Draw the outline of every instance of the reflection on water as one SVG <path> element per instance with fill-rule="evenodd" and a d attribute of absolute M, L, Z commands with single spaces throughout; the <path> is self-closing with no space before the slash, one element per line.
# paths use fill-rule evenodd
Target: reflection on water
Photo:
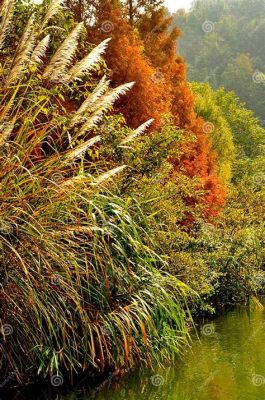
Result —
<path fill-rule="evenodd" d="M 185 353 L 182 361 L 175 362 L 174 366 L 153 371 L 136 371 L 114 387 L 104 389 L 94 399 L 99 400 L 201 400 L 265 400 L 265 313 L 261 311 L 254 311 L 249 314 L 245 311 L 231 313 L 218 319 L 211 324 L 203 326 L 200 335 L 200 340 L 196 339 L 193 343 L 192 348 Z M 95 396 L 88 396 L 82 400 L 89 400 Z"/>
<path fill-rule="evenodd" d="M 105 387 L 84 394 L 84 389 L 76 389 L 66 396 L 59 395 L 55 397 L 43 396 L 35 396 L 34 399 L 79 400 L 217 400 L 265 400 L 265 312 L 258 310 L 248 313 L 244 310 L 230 313 L 217 319 L 213 322 L 202 326 L 199 339 L 195 338 L 191 348 L 187 350 L 183 356 L 182 360 L 178 360 L 171 366 L 163 369 L 157 368 L 153 370 L 138 370 L 128 375 L 117 383 L 111 383 Z"/>

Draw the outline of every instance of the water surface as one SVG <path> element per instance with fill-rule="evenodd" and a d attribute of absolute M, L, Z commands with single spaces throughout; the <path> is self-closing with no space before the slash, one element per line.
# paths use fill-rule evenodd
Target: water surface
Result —
<path fill-rule="evenodd" d="M 111 377 L 101 386 L 92 391 L 88 391 L 79 385 L 67 395 L 57 394 L 52 396 L 46 393 L 38 393 L 33 397 L 16 396 L 15 399 L 62 400 L 265 400 L 265 310 L 256 310 L 248 312 L 244 309 L 229 313 L 211 322 L 205 323 L 198 332 L 199 337 L 195 337 L 190 348 L 185 351 L 182 358 L 163 369 L 158 367 L 153 370 L 136 369 L 118 382 L 114 382 Z"/>
<path fill-rule="evenodd" d="M 229 313 L 219 318 L 213 322 L 202 325 L 198 338 L 193 341 L 192 347 L 185 352 L 182 360 L 178 360 L 172 365 L 164 369 L 158 368 L 153 371 L 148 371 L 139 370 L 129 375 L 119 383 L 114 383 L 92 396 L 83 397 L 83 400 L 89 400 L 93 397 L 97 400 L 265 400 L 265 311 L 258 310 L 249 312 L 243 310 Z"/>

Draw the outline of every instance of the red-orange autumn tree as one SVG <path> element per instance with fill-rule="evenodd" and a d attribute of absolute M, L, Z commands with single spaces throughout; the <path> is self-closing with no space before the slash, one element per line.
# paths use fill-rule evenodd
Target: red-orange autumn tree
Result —
<path fill-rule="evenodd" d="M 154 12 L 149 16 L 145 14 L 140 21 L 138 26 L 140 34 L 144 42 L 145 53 L 155 68 L 159 70 L 169 86 L 169 93 L 171 97 L 171 111 L 175 119 L 176 125 L 182 128 L 190 128 L 196 117 L 194 111 L 194 97 L 186 82 L 186 67 L 182 57 L 177 56 L 176 49 L 176 44 L 181 32 L 177 29 L 170 29 L 171 18 L 165 15 L 164 8 Z"/>
<path fill-rule="evenodd" d="M 183 58 L 178 56 L 176 50 L 176 44 L 181 32 L 177 29 L 170 29 L 171 18 L 165 14 L 165 9 L 162 8 L 148 15 L 143 15 L 138 24 L 138 28 L 145 46 L 145 53 L 155 68 L 159 69 L 168 85 L 171 99 L 171 112 L 174 117 L 176 125 L 185 130 L 187 138 L 190 134 L 191 140 L 188 140 L 183 148 L 183 157 L 175 163 L 176 168 L 184 167 L 186 172 L 190 176 L 199 176 L 202 180 L 204 189 L 206 190 L 205 201 L 206 205 L 205 212 L 206 215 L 216 215 L 220 207 L 224 203 L 225 197 L 225 189 L 217 174 L 216 169 L 215 155 L 211 147 L 211 143 L 209 135 L 206 128 L 207 126 L 206 122 L 195 114 L 194 109 L 195 102 L 193 94 L 186 80 L 186 66 Z M 195 134 L 196 140 L 191 139 Z"/>
<path fill-rule="evenodd" d="M 117 104 L 115 110 L 123 114 L 129 126 L 136 127 L 150 118 L 154 118 L 153 130 L 159 128 L 163 114 L 172 113 L 176 126 L 185 131 L 185 144 L 182 149 L 183 154 L 180 160 L 173 160 L 176 172 L 181 170 L 191 177 L 197 176 L 201 178 L 202 184 L 206 192 L 204 199 L 205 205 L 205 215 L 209 216 L 216 215 L 225 198 L 225 190 L 216 172 L 215 155 L 211 147 L 210 137 L 204 127 L 205 123 L 202 119 L 197 117 L 194 111 L 194 97 L 186 79 L 186 66 L 183 58 L 177 55 L 176 48 L 180 33 L 178 29 L 170 29 L 171 19 L 165 12 L 165 8 L 148 7 L 149 11 L 141 15 L 140 3 L 136 18 L 130 18 L 128 11 L 128 2 L 116 0 L 97 0 L 93 2 L 94 12 L 92 23 L 87 24 L 88 41 L 97 44 L 108 37 L 112 39 L 109 44 L 105 56 L 106 62 L 111 71 L 111 80 L 115 86 L 127 82 L 134 81 L 135 85 L 128 95 L 123 97 Z M 79 6 L 76 12 L 85 15 L 85 0 L 73 1 Z"/>
<path fill-rule="evenodd" d="M 128 95 L 123 97 L 121 101 L 117 102 L 115 110 L 122 113 L 124 115 L 129 126 L 134 127 L 138 126 L 150 118 L 155 118 L 153 127 L 159 127 L 161 120 L 161 116 L 169 111 L 170 105 L 169 99 L 167 93 L 169 88 L 165 81 L 157 78 L 156 71 L 144 53 L 144 48 L 143 43 L 140 39 L 138 34 L 132 27 L 122 13 L 122 9 L 118 1 L 114 0 L 101 0 L 100 5 L 97 9 L 93 26 L 88 26 L 88 40 L 97 44 L 109 37 L 112 39 L 109 43 L 105 56 L 106 61 L 108 66 L 111 71 L 111 79 L 114 85 L 134 81 L 135 85 Z"/>

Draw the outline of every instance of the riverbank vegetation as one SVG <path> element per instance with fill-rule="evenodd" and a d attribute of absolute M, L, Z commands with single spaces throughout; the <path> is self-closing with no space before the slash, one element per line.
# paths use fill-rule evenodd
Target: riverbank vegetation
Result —
<path fill-rule="evenodd" d="M 160 1 L 137 3 L 101 0 L 89 5 L 84 1 L 47 0 L 40 5 L 13 0 L 3 0 L 1 8 L 0 52 L 0 115 L 1 205 L 0 222 L 1 264 L 0 271 L 1 371 L 6 378 L 12 374 L 17 383 L 24 384 L 37 379 L 69 378 L 84 370 L 99 372 L 132 367 L 134 363 L 150 364 L 152 360 L 168 360 L 188 342 L 192 317 L 215 313 L 237 304 L 245 304 L 264 287 L 264 204 L 265 194 L 264 131 L 255 115 L 231 92 L 213 89 L 207 84 L 187 83 L 185 61 L 174 52 L 179 30 L 169 28 L 172 22 Z"/>

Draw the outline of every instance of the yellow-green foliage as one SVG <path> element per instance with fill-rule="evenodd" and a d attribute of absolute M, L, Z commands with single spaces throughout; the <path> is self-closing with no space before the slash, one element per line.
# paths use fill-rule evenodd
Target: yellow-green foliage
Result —
<path fill-rule="evenodd" d="M 258 169 L 265 160 L 261 157 L 251 160 L 238 186 L 229 185 L 227 204 L 220 216 L 211 221 L 204 220 L 200 208 L 188 203 L 187 199 L 196 202 L 203 194 L 198 180 L 189 178 L 180 172 L 173 173 L 172 165 L 167 160 L 171 156 L 177 159 L 181 156 L 181 145 L 185 139 L 184 135 L 167 118 L 161 130 L 150 135 L 139 137 L 129 146 L 120 146 L 121 138 L 130 134 L 124 125 L 121 117 L 106 119 L 106 129 L 101 149 L 102 153 L 114 163 L 121 162 L 129 166 L 117 183 L 117 192 L 128 201 L 132 195 L 137 199 L 148 218 L 149 234 L 157 250 L 163 253 L 167 263 L 166 269 L 171 275 L 175 275 L 195 291 L 190 306 L 194 313 L 211 312 L 233 305 L 247 302 L 250 295 L 256 292 L 259 280 L 265 279 L 262 269 L 264 261 L 264 228 L 262 222 L 264 215 L 264 175 Z M 183 223 L 187 215 L 193 220 L 192 224 Z"/>
<path fill-rule="evenodd" d="M 210 129 L 209 135 L 211 140 L 212 146 L 217 156 L 217 161 L 218 173 L 221 179 L 226 183 L 230 182 L 232 175 L 232 167 L 236 152 L 233 141 L 233 133 L 223 113 L 223 111 L 218 104 L 214 90 L 210 86 L 209 84 L 197 83 L 192 83 L 192 89 L 195 94 L 196 104 L 196 111 L 198 115 L 203 117 L 206 122 L 205 127 L 207 131 L 207 123 L 212 123 L 212 129 Z"/>

